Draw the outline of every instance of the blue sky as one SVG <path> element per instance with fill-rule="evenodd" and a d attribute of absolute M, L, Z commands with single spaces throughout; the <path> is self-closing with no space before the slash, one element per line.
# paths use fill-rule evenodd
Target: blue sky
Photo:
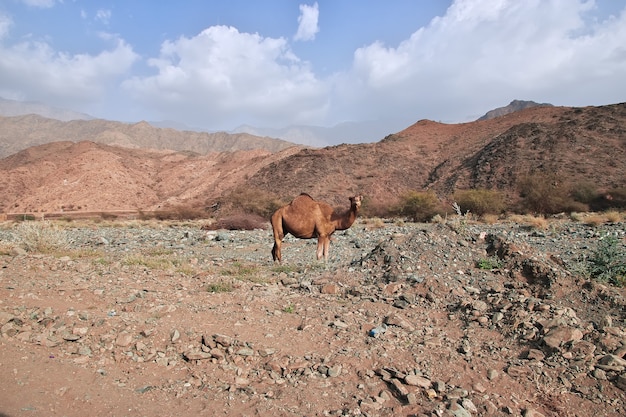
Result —
<path fill-rule="evenodd" d="M 517 98 L 568 106 L 602 105 L 626 101 L 626 0 L 319 0 L 310 2 L 283 0 L 179 1 L 0 0 L 0 98 L 34 101 L 91 114 L 96 117 L 127 122 L 168 120 L 211 130 L 230 130 L 244 124 L 277 128 L 298 124 L 329 126 L 346 121 L 376 120 L 389 125 L 390 133 L 423 118 L 450 123 L 472 120 Z"/>

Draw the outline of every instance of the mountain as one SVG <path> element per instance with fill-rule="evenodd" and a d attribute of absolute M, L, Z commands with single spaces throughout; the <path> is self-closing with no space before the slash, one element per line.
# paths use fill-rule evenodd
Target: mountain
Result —
<path fill-rule="evenodd" d="M 0 157 L 6 157 L 29 147 L 59 141 L 70 141 L 75 142 L 88 141 L 131 148 L 164 149 L 194 152 L 200 154 L 206 154 L 210 152 L 228 152 L 240 150 L 263 149 L 274 152 L 296 145 L 295 144 L 277 139 L 254 136 L 246 133 L 230 134 L 223 132 L 210 133 L 204 132 L 181 131 L 165 128 L 156 128 L 146 122 L 130 124 L 99 119 L 89 120 L 74 120 L 65 122 L 30 114 L 16 117 L 0 117 Z"/>
<path fill-rule="evenodd" d="M 492 119 L 459 124 L 445 124 L 423 120 L 376 143 L 356 145 L 342 145 L 320 149 L 305 149 L 279 162 L 267 165 L 248 179 L 247 186 L 293 196 L 293 190 L 300 190 L 344 204 L 346 196 L 359 192 L 366 194 L 371 205 L 384 204 L 398 200 L 398 196 L 409 190 L 433 189 L 441 198 L 448 198 L 456 189 L 483 188 L 501 190 L 512 201 L 517 195 L 517 185 L 520 179 L 531 173 L 555 174 L 572 184 L 590 183 L 600 189 L 626 187 L 626 103 L 606 106 L 578 108 L 546 106 L 537 106 Z"/>
<path fill-rule="evenodd" d="M 209 153 L 121 147 L 80 140 L 81 136 L 67 126 L 59 138 L 65 141 L 31 147 L 0 160 L 0 212 L 48 212 L 71 206 L 75 210 L 152 210 L 175 205 L 185 205 L 204 208 L 219 203 L 234 192 L 248 205 L 260 196 L 288 200 L 303 191 L 334 205 L 346 206 L 348 197 L 357 193 L 364 193 L 368 207 L 388 206 L 409 190 L 433 190 L 445 201 L 457 189 L 482 188 L 500 190 L 511 202 L 518 198 L 518 181 L 531 173 L 552 176 L 570 184 L 593 184 L 599 191 L 626 187 L 626 103 L 605 106 L 576 108 L 548 106 L 536 106 L 491 119 L 459 124 L 446 124 L 422 120 L 375 143 L 338 145 L 319 149 L 291 146 L 275 152 L 264 149 L 230 151 Z M 160 132 L 146 123 L 127 126 L 113 136 L 119 142 L 133 136 L 134 130 L 149 132 L 142 137 L 154 140 L 153 135 L 162 135 L 163 142 L 171 132 Z M 114 122 L 92 121 L 90 137 L 98 137 L 96 126 Z M 48 124 L 50 119 L 33 119 L 27 125 Z"/>
<path fill-rule="evenodd" d="M 81 113 L 70 110 L 49 106 L 43 103 L 37 102 L 27 102 L 5 99 L 0 96 L 0 116 L 10 117 L 13 116 L 19 116 L 31 114 L 36 114 L 48 118 L 62 121 L 79 120 L 90 120 L 95 118 L 85 113 Z"/>
<path fill-rule="evenodd" d="M 389 122 L 384 125 L 376 121 L 352 122 L 344 122 L 331 127 L 312 126 L 302 125 L 294 125 L 282 128 L 264 128 L 245 125 L 238 128 L 232 131 L 234 133 L 243 132 L 259 136 L 265 136 L 279 138 L 283 140 L 308 146 L 320 148 L 334 144 L 343 143 L 353 144 L 375 142 L 390 134 L 403 129 L 407 125 L 406 121 L 397 120 L 393 123 L 398 129 L 388 130 Z"/>
<path fill-rule="evenodd" d="M 478 121 L 491 119 L 522 110 L 533 107 L 542 106 L 552 106 L 552 104 L 546 103 L 537 103 L 533 101 L 513 100 L 510 104 L 504 107 L 497 108 L 487 112 L 487 113 L 478 119 Z"/>

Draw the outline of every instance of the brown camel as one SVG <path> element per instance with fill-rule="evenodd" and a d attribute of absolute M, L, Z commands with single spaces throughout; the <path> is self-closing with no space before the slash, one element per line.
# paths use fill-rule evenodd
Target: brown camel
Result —
<path fill-rule="evenodd" d="M 317 251 L 317 259 L 319 260 L 323 257 L 327 262 L 331 235 L 337 230 L 345 230 L 351 227 L 361 206 L 362 196 L 349 197 L 351 204 L 350 209 L 343 212 L 336 212 L 331 206 L 324 202 L 314 200 L 309 194 L 302 193 L 290 203 L 280 208 L 272 215 L 271 220 L 275 242 L 272 251 L 273 261 L 282 263 L 281 250 L 282 240 L 289 233 L 298 238 L 303 239 L 318 238 Z"/>

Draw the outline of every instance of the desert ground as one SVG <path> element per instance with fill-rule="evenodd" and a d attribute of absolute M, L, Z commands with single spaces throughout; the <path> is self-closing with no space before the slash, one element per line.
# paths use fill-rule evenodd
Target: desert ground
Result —
<path fill-rule="evenodd" d="M 563 216 L 540 225 L 520 220 L 487 224 L 460 218 L 425 224 L 359 219 L 348 231 L 335 233 L 328 263 L 315 260 L 315 241 L 285 238 L 282 266 L 271 262 L 271 230 L 204 231 L 202 222 L 99 221 L 1 223 L 0 233 L 0 416 L 152 416 L 185 415 L 268 416 L 626 416 L 626 290 L 591 278 L 584 267 L 609 235 L 619 251 L 625 251 L 626 223 L 621 221 L 591 223 Z"/>

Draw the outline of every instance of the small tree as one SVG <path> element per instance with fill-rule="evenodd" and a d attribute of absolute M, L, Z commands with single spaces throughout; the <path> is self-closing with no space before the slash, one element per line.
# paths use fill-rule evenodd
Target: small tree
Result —
<path fill-rule="evenodd" d="M 400 215 L 405 216 L 415 222 L 426 222 L 432 219 L 437 214 L 441 212 L 441 205 L 435 193 L 431 191 L 426 192 L 408 191 L 400 197 L 400 202 L 396 211 Z"/>
<path fill-rule="evenodd" d="M 557 174 L 552 173 L 532 173 L 522 178 L 518 183 L 519 191 L 522 198 L 521 205 L 522 211 L 544 214 L 553 214 L 561 212 L 581 211 L 585 211 L 586 207 L 583 203 L 575 201 L 571 196 L 572 187 L 561 179 Z"/>

